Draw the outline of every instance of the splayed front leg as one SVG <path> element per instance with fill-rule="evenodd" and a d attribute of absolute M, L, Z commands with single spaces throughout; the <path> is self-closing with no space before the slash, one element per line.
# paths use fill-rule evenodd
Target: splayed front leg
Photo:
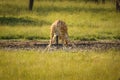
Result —
<path fill-rule="evenodd" d="M 56 49 L 57 48 L 58 50 L 58 37 L 59 36 L 55 35 L 54 36 L 50 41 L 49 45 L 45 48 L 45 51 L 48 51 L 53 50 L 52 45 L 56 40 L 56 48 L 53 48 Z"/>

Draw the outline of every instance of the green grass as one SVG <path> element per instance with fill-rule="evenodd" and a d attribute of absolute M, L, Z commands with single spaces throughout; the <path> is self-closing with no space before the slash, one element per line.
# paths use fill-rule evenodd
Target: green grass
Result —
<path fill-rule="evenodd" d="M 26 39 L 30 40 L 37 39 L 49 39 L 49 32 L 50 26 L 55 20 L 59 19 L 65 21 L 68 26 L 68 31 L 71 39 L 78 40 L 120 40 L 120 22 L 119 24 L 120 18 L 120 13 L 116 13 L 115 9 L 115 5 L 109 2 L 106 2 L 106 4 L 100 4 L 80 2 L 68 1 L 61 1 L 63 2 L 58 1 L 52 2 L 54 1 L 43 1 L 37 0 L 35 1 L 33 11 L 30 12 L 28 9 L 28 0 L 25 1 L 21 0 L 14 0 L 14 2 L 13 2 L 9 0 L 1 0 L 0 3 L 0 39 Z"/>
<path fill-rule="evenodd" d="M 41 51 L 32 50 L 26 51 L 28 50 L 8 50 L 0 49 L 0 79 L 3 80 L 44 80 L 119 80 L 120 78 L 120 56 L 119 51 L 109 50 L 104 52 L 86 51 L 72 52 L 60 51 L 56 51 L 44 53 L 39 52 Z"/>

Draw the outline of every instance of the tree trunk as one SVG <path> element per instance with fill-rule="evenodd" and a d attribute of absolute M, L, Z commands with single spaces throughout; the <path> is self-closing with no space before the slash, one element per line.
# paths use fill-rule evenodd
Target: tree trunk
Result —
<path fill-rule="evenodd" d="M 120 12 L 120 0 L 116 0 L 116 11 Z"/>
<path fill-rule="evenodd" d="M 93 0 L 96 2 L 94 3 L 99 3 L 99 1 L 97 0 Z"/>
<path fill-rule="evenodd" d="M 102 3 L 105 4 L 105 0 L 102 0 Z"/>
<path fill-rule="evenodd" d="M 32 10 L 33 6 L 34 0 L 29 0 L 29 10 Z"/>

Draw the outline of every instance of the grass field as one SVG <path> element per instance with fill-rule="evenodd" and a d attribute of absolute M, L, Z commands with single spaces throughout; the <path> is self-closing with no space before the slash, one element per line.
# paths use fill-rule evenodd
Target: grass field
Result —
<path fill-rule="evenodd" d="M 40 40 L 48 40 L 49 38 L 49 32 L 50 26 L 54 21 L 58 19 L 62 20 L 66 22 L 68 26 L 68 31 L 71 39 L 76 40 L 120 40 L 120 13 L 116 13 L 114 4 L 109 2 L 106 2 L 106 4 L 102 4 L 88 3 L 83 2 L 65 1 L 61 1 L 63 2 L 58 1 L 52 2 L 54 1 L 45 1 L 35 0 L 33 11 L 29 11 L 28 8 L 28 0 L 12 0 L 14 1 L 6 0 L 0 0 L 0 39 L 26 39 L 31 40 L 35 39 Z"/>
<path fill-rule="evenodd" d="M 83 0 L 75 2 L 76 1 L 54 1 L 46 0 L 48 1 L 40 0 L 33 0 L 35 1 L 33 11 L 29 11 L 28 8 L 28 1 L 30 0 L 0 0 L 0 41 L 5 40 L 11 40 L 11 39 L 24 41 L 25 40 L 48 40 L 49 38 L 50 26 L 55 20 L 59 19 L 65 21 L 68 26 L 68 30 L 70 38 L 70 39 L 75 40 L 87 41 L 104 40 L 120 40 L 120 13 L 117 13 L 115 9 L 115 4 L 112 3 L 108 1 L 106 4 L 97 4 L 89 2 L 87 3 L 83 2 Z M 41 50 L 36 50 L 32 49 L 28 50 L 17 49 L 17 47 L 14 49 L 0 48 L 0 80 L 120 80 L 120 50 L 109 50 L 97 51 L 87 50 L 83 48 L 81 51 L 75 51 L 75 52 L 71 50 L 66 51 L 62 50 L 52 51 L 44 53 L 41 52 Z M 20 45 L 18 44 L 16 43 L 16 45 Z M 10 45 L 7 46 L 10 47 Z"/>
<path fill-rule="evenodd" d="M 8 50 L 0 49 L 0 80 L 9 80 L 7 79 L 14 80 L 119 80 L 120 78 L 120 56 L 119 51 L 111 50 L 105 51 L 107 52 L 99 51 L 98 52 L 92 51 L 79 51 L 74 53 L 72 52 L 60 51 L 56 51 L 44 53 L 44 54 L 39 51 L 33 50 Z"/>

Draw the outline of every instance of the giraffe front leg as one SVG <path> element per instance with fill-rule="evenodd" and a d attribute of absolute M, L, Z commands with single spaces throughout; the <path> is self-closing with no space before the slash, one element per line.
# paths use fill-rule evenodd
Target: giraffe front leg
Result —
<path fill-rule="evenodd" d="M 49 41 L 49 43 L 45 49 L 44 51 L 49 51 L 52 45 L 53 41 L 53 36 Z"/>
<path fill-rule="evenodd" d="M 65 39 L 62 38 L 61 41 L 62 39 L 62 45 L 63 49 L 66 49 Z"/>
<path fill-rule="evenodd" d="M 46 50 L 50 50 L 52 45 L 55 41 L 56 35 L 54 35 L 50 40 L 49 44 L 46 48 L 48 49 Z"/>
<path fill-rule="evenodd" d="M 51 46 L 51 39 L 50 42 L 45 49 L 44 52 L 47 51 L 49 51 Z"/>
<path fill-rule="evenodd" d="M 69 40 L 68 35 L 66 38 L 65 36 L 65 41 L 67 48 L 69 45 L 67 44 L 71 44 L 71 48 L 76 48 L 76 47 L 75 43 Z"/>
<path fill-rule="evenodd" d="M 55 45 L 56 43 L 56 47 L 58 50 L 58 46 L 59 42 L 58 43 L 59 39 L 58 41 L 59 38 L 58 37 L 60 36 L 56 35 L 56 41 Z"/>

